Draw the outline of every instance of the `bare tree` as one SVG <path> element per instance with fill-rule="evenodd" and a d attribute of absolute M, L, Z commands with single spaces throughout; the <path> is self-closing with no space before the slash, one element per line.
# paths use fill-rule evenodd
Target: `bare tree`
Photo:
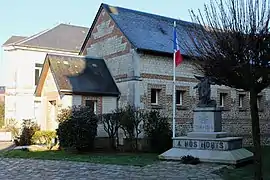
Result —
<path fill-rule="evenodd" d="M 117 110 L 111 113 L 101 115 L 101 121 L 102 121 L 105 132 L 107 133 L 110 141 L 110 144 L 111 148 L 115 150 L 118 145 L 115 141 L 118 136 L 118 131 L 120 127 L 120 124 L 121 112 L 118 112 Z"/>
<path fill-rule="evenodd" d="M 211 0 L 209 5 L 204 5 L 204 13 L 199 10 L 197 15 L 192 9 L 191 13 L 192 21 L 195 23 L 186 28 L 189 39 L 185 43 L 181 42 L 188 56 L 194 58 L 196 68 L 207 76 L 212 77 L 217 84 L 222 84 L 233 88 L 242 89 L 250 93 L 250 105 L 252 124 L 252 130 L 254 149 L 255 175 L 255 179 L 262 179 L 261 147 L 260 136 L 260 129 L 257 102 L 257 97 L 259 93 L 270 85 L 270 58 L 269 33 L 270 5 L 268 0 L 215 0 L 214 2 Z"/>

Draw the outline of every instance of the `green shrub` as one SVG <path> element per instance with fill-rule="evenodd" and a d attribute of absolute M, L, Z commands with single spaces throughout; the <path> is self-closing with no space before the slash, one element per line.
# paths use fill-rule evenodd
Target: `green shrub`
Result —
<path fill-rule="evenodd" d="M 144 130 L 146 135 L 149 139 L 150 141 L 150 145 L 153 152 L 161 153 L 171 148 L 172 146 L 172 134 L 170 125 L 168 121 L 168 118 L 164 117 L 162 117 L 158 111 L 151 111 L 147 114 L 147 118 L 145 119 L 144 126 Z"/>
<path fill-rule="evenodd" d="M 20 134 L 19 140 L 19 144 L 22 146 L 29 145 L 33 144 L 32 140 L 32 136 L 36 133 L 35 132 L 40 130 L 40 128 L 37 124 L 33 122 L 29 119 L 25 119 L 27 120 L 23 120 L 22 129 L 21 136 Z"/>
<path fill-rule="evenodd" d="M 11 132 L 12 136 L 12 138 L 17 140 L 19 137 L 20 127 L 19 129 L 18 122 L 14 119 L 7 119 L 7 123 L 6 127 L 7 131 Z"/>
<path fill-rule="evenodd" d="M 78 151 L 88 151 L 92 150 L 94 143 L 95 136 L 97 135 L 97 127 L 98 119 L 96 115 L 92 112 L 91 111 L 89 107 L 79 106 L 78 107 L 74 106 L 71 111 L 70 116 L 68 116 L 62 119 L 63 121 L 59 123 L 59 127 L 57 130 L 57 134 L 59 141 L 60 147 L 66 149 L 75 149 Z"/>
<path fill-rule="evenodd" d="M 56 131 L 36 131 L 32 137 L 32 142 L 34 142 L 36 144 L 45 144 L 49 150 L 50 149 L 51 149 L 53 145 L 53 141 L 56 137 Z"/>
<path fill-rule="evenodd" d="M 119 144 L 114 141 L 116 140 L 118 136 L 118 132 L 120 127 L 120 123 L 121 117 L 122 116 L 121 111 L 117 110 L 116 110 L 111 113 L 103 114 L 101 117 L 101 121 L 103 125 L 104 130 L 108 135 L 109 140 L 110 144 L 110 146 L 112 149 L 116 149 L 117 145 Z"/>
<path fill-rule="evenodd" d="M 138 138 L 141 133 L 143 129 L 140 125 L 143 124 L 144 119 L 148 116 L 147 115 L 144 110 L 137 109 L 134 107 L 130 105 L 129 105 L 124 108 L 121 111 L 120 126 L 124 133 L 127 138 L 126 141 L 129 141 L 132 150 L 138 150 Z"/>
<path fill-rule="evenodd" d="M 61 109 L 58 115 L 57 116 L 57 121 L 60 123 L 64 121 L 69 119 L 71 117 L 72 109 L 73 108 L 64 108 L 66 109 Z"/>
<path fill-rule="evenodd" d="M 4 103 L 0 103 L 0 128 L 2 128 L 5 124 L 5 107 Z"/>
<path fill-rule="evenodd" d="M 195 165 L 200 163 L 200 162 L 199 158 L 194 157 L 190 155 L 185 156 L 181 157 L 181 162 L 184 164 L 190 164 Z"/>
<path fill-rule="evenodd" d="M 133 124 L 135 117 L 135 109 L 131 106 L 129 105 L 123 108 L 122 107 L 121 113 L 122 111 L 121 115 L 120 124 L 121 128 L 124 132 L 125 136 L 129 139 L 133 140 L 135 137 L 135 130 L 134 132 L 135 127 L 134 122 Z"/>

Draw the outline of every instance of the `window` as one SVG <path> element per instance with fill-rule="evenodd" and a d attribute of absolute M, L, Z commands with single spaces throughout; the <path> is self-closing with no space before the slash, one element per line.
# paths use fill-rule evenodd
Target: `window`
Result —
<path fill-rule="evenodd" d="M 183 105 L 183 99 L 184 91 L 180 90 L 176 90 L 176 105 Z"/>
<path fill-rule="evenodd" d="M 85 106 L 86 106 L 90 107 L 91 111 L 95 113 L 96 115 L 97 103 L 95 100 L 85 100 Z"/>
<path fill-rule="evenodd" d="M 262 96 L 258 96 L 257 99 L 257 105 L 258 109 L 259 109 L 263 108 L 261 106 L 262 99 Z"/>
<path fill-rule="evenodd" d="M 158 104 L 158 100 L 159 90 L 157 89 L 151 89 L 151 104 L 153 104 L 157 105 Z"/>
<path fill-rule="evenodd" d="M 35 66 L 35 85 L 37 85 L 39 80 L 40 75 L 42 68 L 43 65 L 41 64 L 36 63 Z"/>
<path fill-rule="evenodd" d="M 219 105 L 220 107 L 224 107 L 225 105 L 225 103 L 226 93 L 220 93 Z"/>
<path fill-rule="evenodd" d="M 244 104 L 244 99 L 245 95 L 241 94 L 239 96 L 239 108 L 243 108 Z"/>

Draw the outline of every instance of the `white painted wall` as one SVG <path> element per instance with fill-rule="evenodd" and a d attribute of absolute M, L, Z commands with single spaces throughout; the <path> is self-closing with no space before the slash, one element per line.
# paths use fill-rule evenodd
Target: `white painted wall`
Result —
<path fill-rule="evenodd" d="M 67 54 L 72 54 L 58 51 L 40 51 L 37 49 L 15 49 L 11 47 L 4 47 L 3 56 L 3 63 L 5 67 L 5 75 L 3 83 L 6 87 L 5 104 L 6 104 L 5 109 L 5 119 L 13 118 L 19 121 L 23 119 L 34 119 L 39 117 L 35 117 L 37 113 L 37 106 L 35 109 L 34 101 L 36 98 L 34 97 L 35 85 L 35 63 L 43 64 L 46 56 L 47 52 Z"/>
<path fill-rule="evenodd" d="M 82 104 L 82 96 L 80 95 L 63 95 L 61 99 L 62 106 L 60 107 L 64 109 L 66 108 L 69 108 L 73 106 L 78 106 Z"/>
<path fill-rule="evenodd" d="M 113 111 L 117 108 L 117 98 L 115 97 L 111 97 L 106 96 L 102 97 L 102 112 L 105 113 L 109 113 Z"/>

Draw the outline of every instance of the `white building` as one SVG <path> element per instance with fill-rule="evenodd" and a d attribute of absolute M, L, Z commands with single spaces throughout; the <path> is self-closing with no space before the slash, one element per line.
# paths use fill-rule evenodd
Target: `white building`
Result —
<path fill-rule="evenodd" d="M 63 24 L 59 24 L 59 25 L 29 37 L 13 36 L 6 41 L 2 46 L 3 50 L 3 58 L 5 69 L 5 80 L 4 85 L 6 86 L 5 99 L 5 119 L 15 119 L 19 121 L 23 119 L 36 119 L 38 122 L 41 118 L 40 107 L 40 102 L 39 98 L 35 97 L 34 94 L 35 89 L 38 82 L 44 60 L 48 52 L 49 53 L 68 54 L 77 55 L 88 31 L 88 28 L 78 26 Z"/>

